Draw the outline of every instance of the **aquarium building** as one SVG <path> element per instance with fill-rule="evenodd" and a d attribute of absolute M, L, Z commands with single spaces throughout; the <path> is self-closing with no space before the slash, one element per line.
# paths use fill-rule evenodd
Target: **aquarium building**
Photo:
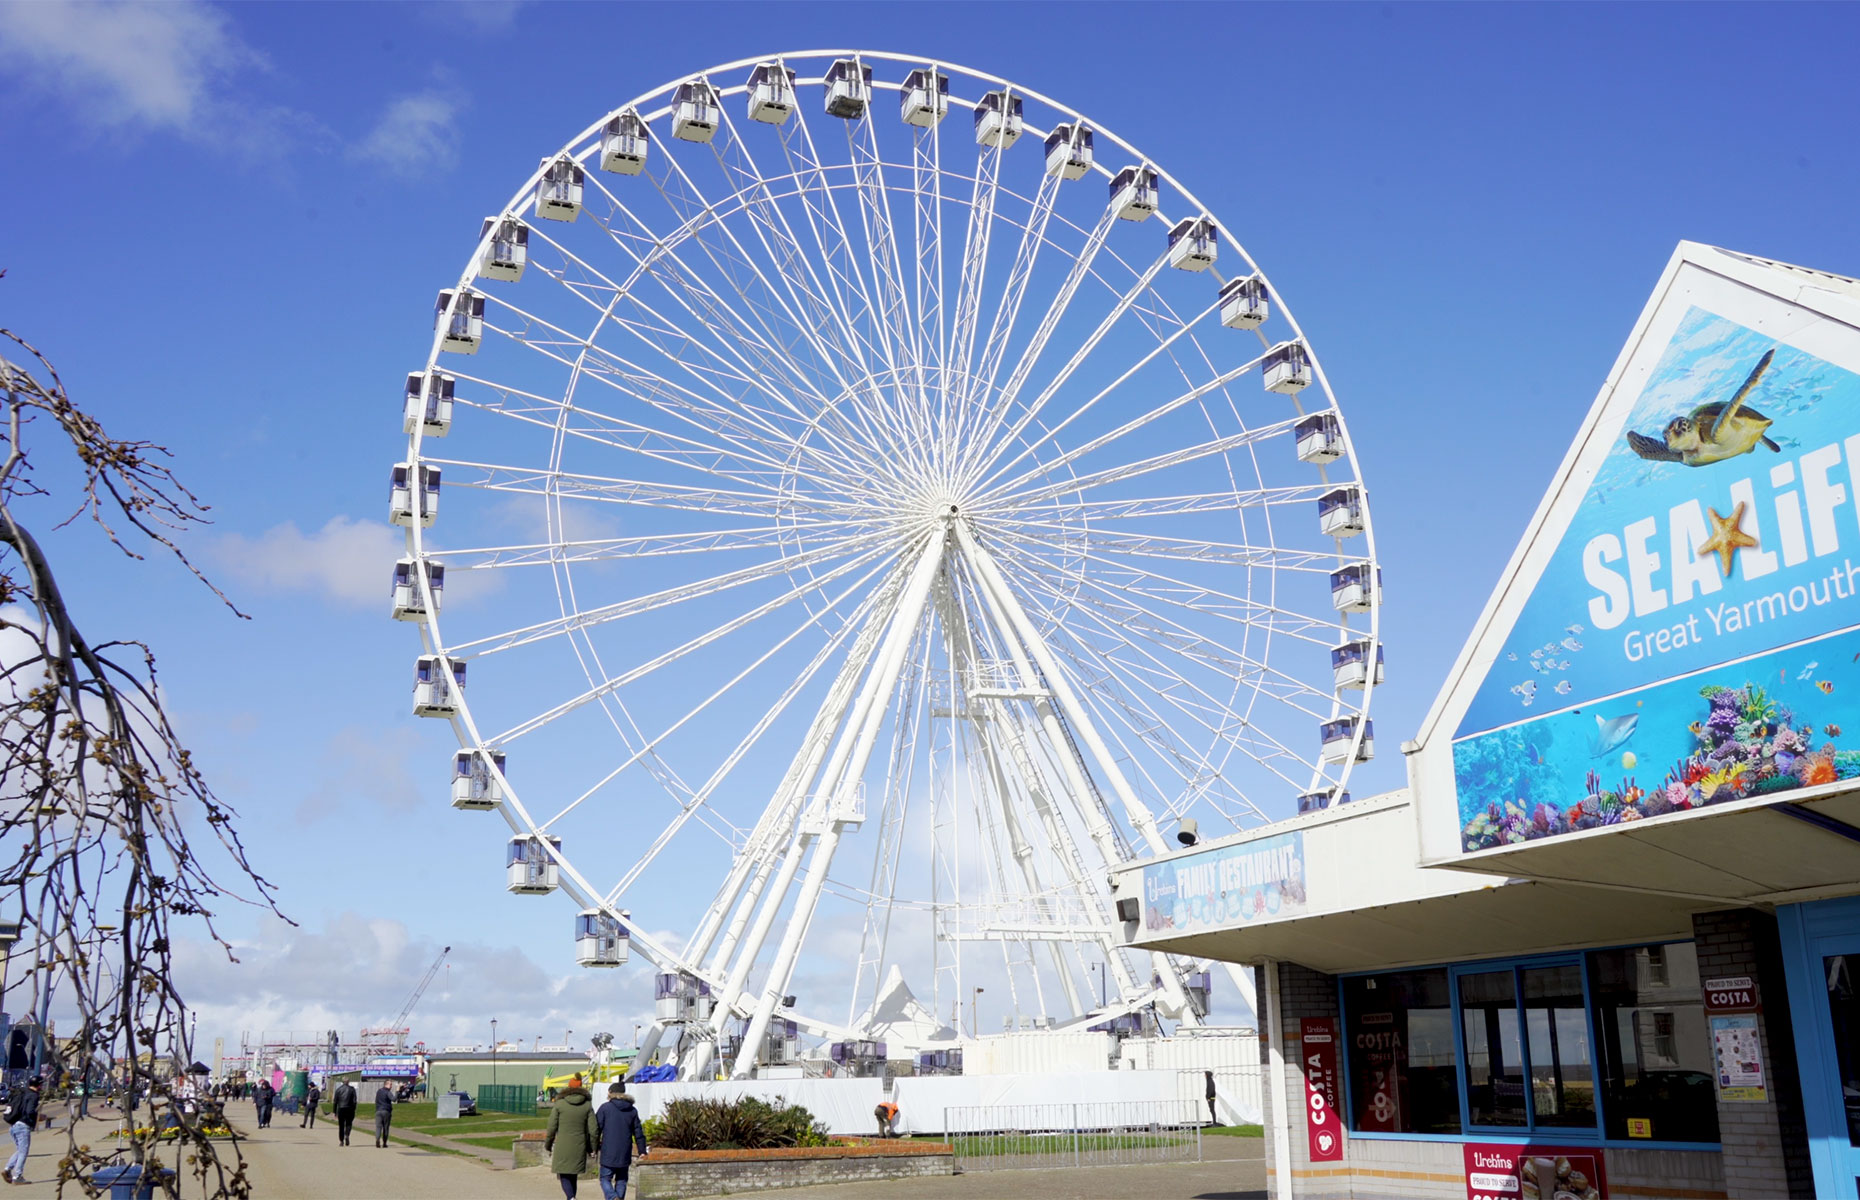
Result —
<path fill-rule="evenodd" d="M 1273 1197 L 1461 1197 L 1499 1200 L 1855 1196 L 1860 1169 L 1860 536 L 1860 285 L 1853 280 L 1687 242 L 1669 264 L 1407 754 L 1409 788 L 1126 866 L 1112 876 L 1130 944 L 1255 965 L 1260 1002 L 1269 1170 Z"/>

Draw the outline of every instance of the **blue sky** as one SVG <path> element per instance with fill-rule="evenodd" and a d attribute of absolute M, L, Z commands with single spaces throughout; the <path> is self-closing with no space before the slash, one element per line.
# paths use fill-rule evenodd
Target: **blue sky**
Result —
<path fill-rule="evenodd" d="M 443 805 L 448 735 L 404 715 L 411 636 L 382 615 L 383 563 L 398 543 L 380 520 L 385 465 L 399 455 L 398 381 L 424 355 L 434 290 L 455 276 L 477 226 L 562 139 L 625 98 L 719 62 L 784 50 L 853 45 L 944 58 L 1019 81 L 1097 117 L 1166 165 L 1246 242 L 1317 345 L 1363 460 L 1387 582 L 1388 685 L 1375 699 L 1383 755 L 1354 782 L 1358 795 L 1402 783 L 1400 756 L 1675 243 L 1684 237 L 1842 273 L 1860 273 L 1860 147 L 1850 127 L 1860 88 L 1841 53 L 1860 33 L 1852 6 L 976 6 L 174 5 L 153 8 L 0 6 L 0 144 L 12 186 L 0 195 L 0 318 L 52 354 L 72 391 L 118 433 L 163 441 L 218 522 L 188 544 L 255 619 L 238 623 L 171 564 L 131 565 L 71 536 L 57 538 L 64 576 L 92 633 L 146 637 L 161 656 L 169 697 L 299 930 L 235 916 L 242 968 L 197 961 L 204 1036 L 260 1027 L 320 1028 L 386 1017 L 442 943 L 457 964 L 421 1007 L 434 1041 L 465 1041 L 488 1015 L 555 1042 L 564 1028 L 622 1030 L 651 1007 L 643 969 L 589 983 L 569 962 L 566 906 L 508 899 L 496 871 L 498 838 Z M 690 919 L 670 902 L 659 928 Z"/>

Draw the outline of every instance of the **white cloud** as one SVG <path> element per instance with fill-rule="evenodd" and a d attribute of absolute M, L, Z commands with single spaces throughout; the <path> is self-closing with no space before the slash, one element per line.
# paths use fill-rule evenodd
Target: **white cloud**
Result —
<path fill-rule="evenodd" d="M 253 539 L 231 533 L 220 538 L 213 553 L 231 575 L 249 584 L 274 591 L 318 593 L 348 605 L 386 607 L 393 562 L 404 553 L 404 536 L 386 523 L 335 516 L 316 532 L 305 534 L 293 523 L 280 524 Z"/>
<path fill-rule="evenodd" d="M 497 33 L 514 26 L 519 11 L 524 7 L 524 0 L 442 0 L 442 2 L 424 5 L 421 10 L 429 21 L 447 28 L 481 34 Z"/>
<path fill-rule="evenodd" d="M 139 124 L 198 137 L 210 133 L 223 117 L 217 90 L 238 71 L 263 66 L 265 60 L 234 34 L 225 13 L 197 0 L 155 4 L 102 0 L 78 3 L 0 3 L 0 40 L 13 74 L 74 102 L 110 124 Z"/>
<path fill-rule="evenodd" d="M 418 730 L 404 723 L 384 727 L 348 725 L 330 735 L 318 760 L 322 772 L 313 790 L 299 805 L 298 818 L 306 824 L 341 815 L 356 805 L 364 812 L 377 810 L 404 811 L 418 806 L 423 799 L 431 799 L 438 786 L 435 780 L 423 780 L 408 766 L 411 761 L 427 767 L 431 749 Z"/>
<path fill-rule="evenodd" d="M 350 150 L 351 157 L 381 166 L 392 174 L 415 178 L 431 168 L 450 168 L 456 161 L 460 135 L 456 120 L 465 107 L 464 100 L 452 92 L 436 88 L 392 99 L 368 135 Z"/>

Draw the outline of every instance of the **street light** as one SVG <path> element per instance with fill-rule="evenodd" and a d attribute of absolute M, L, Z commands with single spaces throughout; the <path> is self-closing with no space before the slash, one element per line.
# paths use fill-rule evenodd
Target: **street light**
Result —
<path fill-rule="evenodd" d="M 639 1034 L 642 1027 L 641 1022 L 634 1025 L 633 1049 L 637 1053 L 639 1046 Z"/>
<path fill-rule="evenodd" d="M 977 1020 L 978 998 L 985 990 L 982 986 L 973 987 L 972 1000 L 971 1027 L 971 1037 L 978 1037 L 978 1024 Z"/>
<path fill-rule="evenodd" d="M 1097 971 L 1100 977 L 1101 989 L 1101 999 L 1100 1006 L 1102 1010 L 1107 1004 L 1107 985 L 1105 979 L 1105 973 L 1107 964 L 1100 962 L 1091 964 L 1091 968 Z"/>
<path fill-rule="evenodd" d="M 491 1019 L 492 1032 L 491 1053 L 491 1061 L 493 1076 L 493 1085 L 495 1086 L 497 1082 L 496 1054 L 497 1050 L 497 1019 Z"/>

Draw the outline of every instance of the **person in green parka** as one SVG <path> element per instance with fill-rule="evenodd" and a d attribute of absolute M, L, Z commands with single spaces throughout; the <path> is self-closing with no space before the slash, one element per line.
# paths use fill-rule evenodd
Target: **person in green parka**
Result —
<path fill-rule="evenodd" d="M 590 1096 L 578 1074 L 552 1104 L 546 1132 L 545 1149 L 550 1152 L 552 1169 L 556 1173 L 565 1197 L 572 1200 L 577 1196 L 578 1177 L 585 1168 L 588 1157 L 598 1147 L 598 1135 L 594 1109 Z"/>

